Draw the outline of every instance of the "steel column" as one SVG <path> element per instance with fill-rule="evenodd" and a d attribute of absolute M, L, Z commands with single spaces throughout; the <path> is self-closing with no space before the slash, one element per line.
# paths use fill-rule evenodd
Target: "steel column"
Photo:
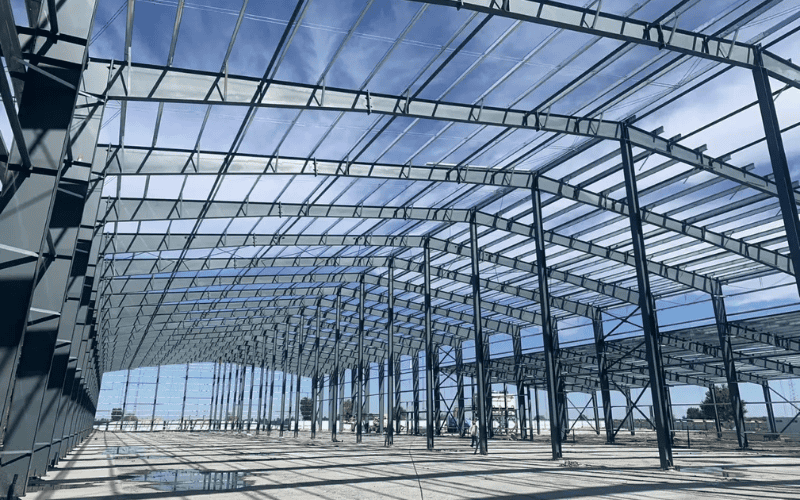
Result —
<path fill-rule="evenodd" d="M 605 338 L 603 327 L 602 316 L 599 314 L 592 318 L 596 357 L 598 365 L 598 371 L 601 393 L 606 439 L 607 444 L 614 444 L 614 430 L 613 415 L 608 374 L 608 365 L 606 357 Z"/>
<path fill-rule="evenodd" d="M 435 424 L 433 415 L 434 407 L 434 347 L 432 339 L 432 334 L 431 287 L 430 264 L 431 257 L 429 240 L 426 239 L 424 244 L 423 251 L 424 260 L 423 264 L 424 284 L 424 322 L 425 344 L 426 394 L 426 428 L 427 450 L 434 450 L 434 428 Z"/>
<path fill-rule="evenodd" d="M 712 383 L 708 388 L 714 413 L 714 419 L 715 427 L 717 435 L 717 439 L 721 439 L 722 433 L 721 424 L 717 405 L 717 401 L 715 387 Z"/>
<path fill-rule="evenodd" d="M 254 391 L 255 383 L 255 362 L 251 363 L 251 368 L 250 387 L 248 403 L 247 420 L 247 429 L 248 433 L 251 429 L 252 415 L 252 407 Z"/>
<path fill-rule="evenodd" d="M 259 387 L 257 413 L 256 434 L 259 434 L 262 426 L 263 414 L 263 398 L 266 381 L 266 375 L 265 371 L 266 361 L 266 333 L 265 331 L 262 345 L 261 364 L 260 368 Z"/>
<path fill-rule="evenodd" d="M 363 276 L 359 282 L 358 328 L 357 353 L 358 357 L 356 371 L 357 376 L 353 387 L 356 389 L 355 413 L 356 421 L 356 443 L 362 443 L 362 412 L 363 398 L 364 376 L 364 332 L 365 310 L 364 303 L 366 294 Z"/>
<path fill-rule="evenodd" d="M 412 384 L 413 406 L 413 435 L 419 435 L 419 422 L 420 418 L 419 413 L 420 405 L 419 382 L 419 351 L 418 353 L 413 354 L 411 359 L 412 365 Z"/>
<path fill-rule="evenodd" d="M 770 439 L 777 439 L 777 435 L 778 431 L 775 419 L 774 411 L 771 394 L 771 390 L 769 386 L 769 382 L 765 381 L 762 385 L 763 394 L 766 408 L 767 418 L 768 426 L 769 424 Z"/>
<path fill-rule="evenodd" d="M 269 395 L 267 421 L 267 430 L 269 436 L 271 434 L 274 397 L 275 375 L 277 352 L 277 339 L 278 335 L 277 331 L 277 327 L 273 327 L 273 339 L 271 360 L 270 369 L 270 380 Z"/>
<path fill-rule="evenodd" d="M 596 434 L 600 436 L 600 423 L 598 406 L 597 397 L 597 392 L 593 391 L 591 395 L 593 408 L 593 412 L 595 425 Z"/>
<path fill-rule="evenodd" d="M 341 295 L 339 292 L 336 297 L 336 323 L 333 328 L 334 338 L 334 370 L 331 379 L 331 384 L 330 388 L 331 396 L 331 408 L 330 423 L 331 437 L 333 442 L 337 442 L 337 423 L 340 409 L 339 404 L 340 364 L 340 359 L 341 353 L 340 344 L 341 334 L 340 330 L 341 318 Z"/>
<path fill-rule="evenodd" d="M 466 431 L 465 426 L 465 398 L 464 383 L 463 360 L 463 341 L 455 349 L 455 359 L 457 382 L 457 392 L 456 396 L 458 412 L 457 421 L 458 432 L 460 437 L 464 437 Z"/>
<path fill-rule="evenodd" d="M 384 401 L 385 393 L 384 389 L 385 381 L 385 361 L 381 360 L 378 364 L 378 399 L 379 403 L 378 434 L 384 434 L 384 429 L 385 399 Z"/>
<path fill-rule="evenodd" d="M 286 406 L 287 374 L 288 352 L 288 326 L 287 326 L 284 333 L 282 357 L 281 367 L 282 373 L 281 405 L 280 414 L 279 433 L 279 437 L 283 437 L 284 431 L 285 412 Z"/>
<path fill-rule="evenodd" d="M 521 334 L 518 330 L 512 337 L 512 345 L 514 360 L 515 383 L 517 394 L 517 410 L 519 429 L 521 438 L 525 440 L 527 428 L 525 414 L 526 414 L 525 395 L 524 372 L 523 368 L 521 364 L 522 357 Z"/>
<path fill-rule="evenodd" d="M 773 174 L 791 258 L 794 270 L 796 286 L 800 292 L 800 236 L 800 222 L 798 218 L 798 210 L 789 167 L 782 139 L 781 131 L 773 98 L 768 73 L 764 66 L 761 49 L 757 46 L 753 52 L 755 66 L 753 70 L 754 81 L 768 149 L 771 161 Z"/>
<path fill-rule="evenodd" d="M 153 407 L 151 415 L 151 419 L 150 430 L 152 432 L 154 428 L 154 423 L 157 401 L 158 389 L 160 377 L 160 364 L 157 368 L 157 373 L 155 385 L 154 398 Z"/>
<path fill-rule="evenodd" d="M 734 354 L 730 337 L 730 327 L 728 323 L 726 309 L 721 284 L 716 281 L 715 293 L 711 295 L 724 369 L 730 396 L 731 405 L 739 448 L 744 449 L 748 447 L 748 442 L 745 427 L 743 406 L 739 389 L 737 370 L 734 361 Z"/>
<path fill-rule="evenodd" d="M 633 413 L 634 411 L 634 407 L 631 396 L 631 392 L 630 388 L 625 388 L 623 392 L 626 402 L 626 413 L 628 422 L 628 426 L 631 436 L 635 435 L 635 422 Z"/>
<path fill-rule="evenodd" d="M 123 427 L 127 410 L 127 403 L 128 399 L 131 371 L 129 368 L 127 371 L 126 382 L 123 398 L 122 413 L 120 423 L 120 430 L 121 432 L 125 429 Z"/>
<path fill-rule="evenodd" d="M 484 350 L 486 346 L 483 335 L 482 322 L 480 278 L 479 243 L 477 232 L 477 224 L 475 220 L 475 212 L 473 210 L 470 223 L 470 241 L 473 319 L 474 327 L 474 347 L 476 368 L 474 381 L 477 386 L 477 403 L 479 443 L 478 447 L 480 454 L 484 455 L 488 454 L 488 435 L 487 426 L 491 424 L 487 421 L 486 396 L 486 389 L 487 379 L 484 364 Z M 491 402 L 488 410 L 491 412 Z"/>
<path fill-rule="evenodd" d="M 621 128 L 621 139 L 620 143 L 622 166 L 625 182 L 632 242 L 640 302 L 639 306 L 642 317 L 645 346 L 650 378 L 650 388 L 653 405 L 661 468 L 666 469 L 673 466 L 672 445 L 669 433 L 668 410 L 665 406 L 668 396 L 663 371 L 655 302 L 651 291 L 639 202 L 635 168 L 628 128 L 624 124 Z"/>
<path fill-rule="evenodd" d="M 212 429 L 214 418 L 215 408 L 214 400 L 217 389 L 217 375 L 218 365 L 215 361 L 213 364 L 212 378 L 212 382 L 211 395 L 209 403 L 209 412 L 208 431 L 209 433 Z"/>
<path fill-rule="evenodd" d="M 297 346 L 296 381 L 295 402 L 294 436 L 296 439 L 299 435 L 300 411 L 300 401 L 301 383 L 302 379 L 301 374 L 301 360 L 305 345 L 305 335 L 303 332 L 303 328 L 301 325 L 296 333 L 296 337 L 295 342 Z"/>
<path fill-rule="evenodd" d="M 179 430 L 184 430 L 184 423 L 186 403 L 188 388 L 188 383 L 190 363 L 186 363 L 186 368 L 184 390 L 182 402 L 180 422 L 179 426 Z"/>
<path fill-rule="evenodd" d="M 395 376 L 399 379 L 399 373 L 395 375 L 394 333 L 394 269 L 393 262 L 390 261 L 388 269 L 387 316 L 387 351 L 388 386 L 387 389 L 387 431 L 385 441 L 385 446 L 392 446 L 393 442 L 395 427 L 394 421 L 397 417 L 396 413 L 398 409 L 394 402 L 395 398 Z"/>
<path fill-rule="evenodd" d="M 562 424 L 558 400 L 559 370 L 556 345 L 557 339 L 550 311 L 550 302 L 545 245 L 542 211 L 541 206 L 541 195 L 536 178 L 537 185 L 532 189 L 533 224 L 535 236 L 537 273 L 539 288 L 540 307 L 542 318 L 542 330 L 545 364 L 545 369 L 551 440 L 552 459 L 558 459 L 562 457 Z"/>
<path fill-rule="evenodd" d="M 321 331 L 319 310 L 318 308 L 315 320 L 316 332 L 313 346 L 314 352 L 314 366 L 313 370 L 311 394 L 312 404 L 311 429 L 311 439 L 315 439 L 316 435 L 318 414 L 317 404 L 322 398 L 318 398 L 318 393 L 321 382 L 319 375 L 319 356 Z"/>

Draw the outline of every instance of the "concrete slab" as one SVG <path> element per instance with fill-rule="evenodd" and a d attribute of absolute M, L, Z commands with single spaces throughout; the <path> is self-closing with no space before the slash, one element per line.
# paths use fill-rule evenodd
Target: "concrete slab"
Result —
<path fill-rule="evenodd" d="M 329 434 L 312 441 L 306 433 L 299 438 L 241 434 L 170 432 L 148 433 L 96 432 L 59 466 L 31 486 L 26 498 L 38 500 L 88 498 L 124 500 L 217 498 L 222 499 L 323 499 L 386 498 L 402 500 L 423 499 L 558 499 L 575 498 L 656 499 L 749 498 L 800 499 L 800 459 L 796 451 L 771 453 L 763 450 L 697 449 L 675 450 L 677 470 L 659 471 L 656 451 L 643 435 L 640 443 L 609 446 L 588 437 L 564 445 L 564 460 L 549 460 L 549 443 L 545 434 L 531 441 L 490 441 L 490 456 L 473 455 L 469 440 L 452 437 L 437 438 L 437 451 L 427 452 L 424 437 L 397 435 L 394 447 L 384 448 L 382 435 L 365 435 L 363 444 L 356 445 L 354 436 L 345 433 L 340 443 L 331 443 Z"/>

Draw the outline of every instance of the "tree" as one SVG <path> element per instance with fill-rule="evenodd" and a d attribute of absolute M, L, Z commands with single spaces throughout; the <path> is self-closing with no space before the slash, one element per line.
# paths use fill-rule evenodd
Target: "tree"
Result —
<path fill-rule="evenodd" d="M 687 409 L 686 418 L 689 419 L 703 419 L 704 417 L 703 413 L 699 408 L 695 407 L 691 407 Z"/>
<path fill-rule="evenodd" d="M 721 421 L 732 421 L 734 416 L 729 389 L 726 384 L 721 387 L 714 387 L 718 414 Z M 715 417 L 714 406 L 712 402 L 712 395 L 710 389 L 706 393 L 705 397 L 700 406 L 700 411 L 703 415 L 698 418 L 704 418 L 708 420 L 714 420 Z M 743 415 L 747 412 L 743 405 Z M 687 418 L 691 418 L 689 416 L 687 410 Z"/>
<path fill-rule="evenodd" d="M 311 420 L 312 416 L 313 405 L 311 399 L 307 397 L 303 397 L 300 402 L 300 409 L 303 420 Z"/>
<path fill-rule="evenodd" d="M 122 420 L 123 412 L 122 408 L 113 408 L 111 412 L 111 421 L 118 421 Z"/>
<path fill-rule="evenodd" d="M 342 414 L 344 419 L 348 419 L 352 418 L 353 414 L 353 405 L 352 400 L 348 399 L 347 399 L 343 402 L 342 407 Z"/>

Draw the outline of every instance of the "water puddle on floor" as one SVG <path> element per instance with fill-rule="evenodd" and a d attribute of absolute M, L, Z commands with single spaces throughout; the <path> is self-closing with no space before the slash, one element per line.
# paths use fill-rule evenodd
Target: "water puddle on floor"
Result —
<path fill-rule="evenodd" d="M 95 486 L 99 483 L 79 483 L 67 482 L 45 481 L 35 478 L 31 478 L 28 483 L 26 490 L 27 493 L 68 489 L 77 489 Z"/>
<path fill-rule="evenodd" d="M 746 473 L 730 470 L 731 466 L 710 466 L 686 467 L 676 466 L 674 470 L 681 472 L 717 475 L 722 477 L 729 478 L 744 477 Z"/>
<path fill-rule="evenodd" d="M 134 475 L 128 479 L 132 481 L 153 483 L 151 486 L 157 490 L 171 492 L 202 491 L 219 491 L 240 489 L 251 485 L 253 481 L 248 481 L 244 479 L 247 473 L 234 471 L 229 472 L 204 471 L 193 469 L 174 469 L 170 470 L 156 470 L 140 475 Z"/>

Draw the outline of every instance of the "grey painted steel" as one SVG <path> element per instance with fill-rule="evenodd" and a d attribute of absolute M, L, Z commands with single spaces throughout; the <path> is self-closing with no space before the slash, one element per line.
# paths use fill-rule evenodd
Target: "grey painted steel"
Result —
<path fill-rule="evenodd" d="M 364 376 L 364 340 L 365 302 L 366 296 L 364 279 L 359 280 L 359 285 L 358 323 L 357 354 L 358 358 L 355 370 L 356 375 L 353 386 L 356 392 L 354 406 L 356 432 L 356 443 L 362 443 L 362 435 L 363 417 L 362 413 L 364 400 L 363 396 L 365 383 Z"/>
<path fill-rule="evenodd" d="M 413 0 L 421 2 L 451 6 L 459 9 L 464 8 L 493 15 L 501 16 L 611 39 L 673 51 L 691 56 L 746 68 L 758 67 L 758 53 L 763 53 L 769 75 L 795 87 L 800 87 L 800 68 L 770 52 L 763 51 L 757 46 L 732 39 L 700 33 L 678 28 L 678 19 L 673 19 L 673 24 L 648 22 L 629 17 L 601 12 L 602 2 L 595 8 L 592 3 L 584 8 L 550 0 Z"/>
<path fill-rule="evenodd" d="M 471 266 L 472 278 L 472 301 L 474 328 L 474 335 L 473 339 L 474 345 L 476 372 L 477 398 L 478 428 L 479 440 L 478 449 L 482 455 L 488 454 L 488 433 L 490 428 L 490 423 L 487 419 L 486 397 L 491 398 L 491 391 L 486 391 L 488 380 L 484 365 L 486 344 L 483 334 L 483 326 L 481 320 L 481 294 L 480 283 L 479 242 L 477 232 L 477 224 L 475 220 L 475 212 L 469 225 L 470 233 Z M 489 401 L 489 409 L 491 409 L 491 401 Z"/>
<path fill-rule="evenodd" d="M 535 233 L 537 275 L 540 294 L 540 309 L 542 317 L 542 339 L 544 349 L 548 405 L 550 428 L 552 459 L 559 459 L 562 455 L 562 421 L 559 409 L 559 381 L 560 377 L 557 354 L 557 336 L 550 313 L 549 288 L 546 270 L 547 266 L 540 191 L 537 186 L 532 191 L 533 225 Z"/>
<path fill-rule="evenodd" d="M 18 97 L 19 112 L 15 111 L 4 71 L 2 86 L 4 102 L 17 141 L 1 171 L 3 186 L 0 196 L 0 296 L 7 330 L 0 340 L 0 388 L 0 420 L 3 453 L 0 459 L 0 490 L 11 495 L 23 495 L 32 466 L 45 463 L 53 437 L 43 411 L 44 402 L 52 403 L 55 387 L 64 382 L 63 349 L 57 352 L 59 326 L 68 289 L 94 153 L 87 148 L 95 148 L 99 119 L 103 109 L 90 98 L 79 98 L 75 88 L 83 83 L 81 71 L 96 4 L 93 0 L 72 0 L 64 3 L 59 30 L 69 38 L 58 44 L 37 44 L 35 49 L 42 58 L 31 62 L 31 66 L 54 74 L 73 85 L 71 89 L 32 70 L 24 75 L 25 89 Z M 13 58 L 17 48 L 12 38 L 17 36 L 12 17 L 6 17 L 1 38 L 5 58 Z M 21 75 L 14 73 L 12 83 L 19 92 Z M 56 366 L 60 373 L 51 374 L 55 354 L 60 356 Z M 94 405 L 94 394 L 81 402 L 87 407 Z M 87 420 L 83 417 L 78 428 L 82 439 Z M 75 113 L 75 104 L 88 105 L 84 113 Z M 87 366 L 88 378 L 95 378 L 94 365 Z M 12 60 L 8 69 L 13 72 L 21 61 Z M 43 457 L 34 461 L 34 452 L 40 450 Z"/>
<path fill-rule="evenodd" d="M 455 348 L 455 355 L 456 375 L 457 379 L 456 384 L 457 418 L 457 423 L 459 436 L 464 437 L 466 433 L 465 422 L 465 397 L 464 382 L 463 359 L 463 346 L 460 345 Z"/>
<path fill-rule="evenodd" d="M 600 387 L 603 410 L 606 439 L 606 444 L 614 444 L 614 433 L 613 412 L 611 400 L 608 372 L 608 363 L 606 358 L 605 337 L 603 326 L 602 317 L 599 313 L 592 320 L 596 356 L 598 368 L 598 378 L 600 383 Z"/>
<path fill-rule="evenodd" d="M 521 439 L 525 439 L 527 428 L 525 415 L 526 413 L 525 393 L 524 370 L 521 364 L 522 360 L 522 345 L 520 332 L 512 337 L 512 345 L 514 361 L 514 368 L 515 384 L 517 396 L 517 404 L 516 412 L 518 416 L 517 421 L 519 425 Z"/>
<path fill-rule="evenodd" d="M 284 431 L 285 418 L 286 398 L 287 382 L 288 356 L 289 328 L 287 324 L 284 330 L 284 334 L 282 346 L 281 359 L 281 371 L 282 375 L 280 416 L 279 427 L 279 437 L 283 437 Z"/>
<path fill-rule="evenodd" d="M 154 428 L 155 416 L 156 409 L 157 403 L 158 392 L 160 377 L 160 371 L 161 367 L 160 364 L 157 368 L 157 372 L 156 377 L 154 395 L 153 406 L 151 414 L 150 431 L 152 432 Z"/>
<path fill-rule="evenodd" d="M 301 381 L 302 381 L 300 365 L 303 352 L 305 348 L 305 333 L 300 329 L 296 334 L 297 336 L 295 340 L 297 355 L 295 379 L 296 377 L 295 394 L 295 407 L 294 430 L 294 436 L 296 439 L 299 435 L 300 411 L 300 401 Z"/>
<path fill-rule="evenodd" d="M 635 420 L 633 414 L 634 407 L 633 402 L 631 396 L 631 391 L 628 387 L 623 390 L 623 394 L 625 398 L 626 404 L 627 425 L 631 435 L 635 435 Z"/>
<path fill-rule="evenodd" d="M 394 268 L 393 263 L 390 263 L 388 270 L 387 309 L 387 354 L 388 386 L 386 391 L 388 416 L 387 421 L 387 427 L 385 441 L 385 446 L 392 446 L 394 442 L 395 424 L 399 407 L 395 402 L 395 377 L 400 380 L 400 374 L 395 372 L 395 367 L 398 360 L 395 359 L 394 344 L 395 346 L 394 327 Z"/>
<path fill-rule="evenodd" d="M 251 366 L 250 388 L 247 408 L 247 429 L 248 433 L 251 429 L 252 415 L 252 407 L 253 399 L 255 384 L 255 374 L 256 368 L 255 363 L 252 363 Z"/>
<path fill-rule="evenodd" d="M 770 386 L 768 381 L 762 384 L 762 390 L 766 409 L 767 419 L 771 439 L 777 439 L 777 435 L 778 431 L 775 418 Z"/>
<path fill-rule="evenodd" d="M 536 417 L 536 427 L 537 435 L 541 435 L 541 415 L 539 409 L 539 401 L 538 388 L 534 387 L 534 393 Z"/>
<path fill-rule="evenodd" d="M 263 420 L 263 403 L 265 387 L 267 378 L 266 377 L 266 344 L 267 346 L 266 337 L 266 332 L 263 332 L 263 337 L 261 359 L 259 379 L 258 387 L 259 386 L 256 421 L 256 434 L 260 434 Z"/>
<path fill-rule="evenodd" d="M 636 174 L 632 150 L 632 144 L 628 136 L 628 128 L 623 126 L 620 144 L 627 199 L 629 206 L 629 217 L 640 302 L 639 306 L 642 320 L 650 380 L 649 386 L 651 391 L 654 412 L 660 464 L 663 470 L 674 466 L 671 438 L 669 431 L 670 409 L 667 403 L 668 397 L 664 378 L 655 303 L 650 287 L 649 270 L 646 261 L 646 252 L 640 215 L 638 189 L 636 185 Z"/>
<path fill-rule="evenodd" d="M 714 384 L 708 387 L 708 389 L 710 394 L 712 407 L 714 412 L 714 422 L 717 435 L 717 439 L 721 439 L 722 435 L 721 425 L 717 403 L 716 393 Z"/>
<path fill-rule="evenodd" d="M 385 363 L 381 361 L 378 365 L 378 399 L 379 403 L 378 414 L 378 433 L 383 435 L 385 431 L 384 426 L 384 418 L 386 409 L 385 406 Z"/>
<path fill-rule="evenodd" d="M 318 313 L 315 318 L 316 327 L 313 348 L 314 364 L 311 389 L 311 403 L 312 407 L 311 424 L 311 439 L 316 438 L 317 425 L 317 421 L 320 414 L 317 407 L 318 401 L 321 406 L 321 393 L 318 398 L 318 392 L 321 392 L 320 388 L 322 384 L 319 372 L 320 338 L 322 333 L 320 323 L 320 317 Z"/>
<path fill-rule="evenodd" d="M 595 430 L 597 435 L 600 435 L 600 423 L 598 406 L 597 397 L 597 392 L 592 392 L 591 396 L 593 409 L 593 413 L 595 425 Z"/>
<path fill-rule="evenodd" d="M 412 392 L 413 403 L 413 413 L 412 422 L 413 430 L 410 428 L 411 433 L 415 435 L 419 435 L 420 421 L 420 417 L 419 413 L 420 407 L 419 380 L 419 354 L 418 352 L 412 355 L 411 362 Z"/>
<path fill-rule="evenodd" d="M 425 352 L 426 408 L 426 438 L 427 448 L 429 451 L 434 449 L 434 435 L 436 422 L 434 419 L 434 387 L 435 383 L 434 378 L 434 359 L 437 354 L 435 346 L 433 342 L 432 335 L 431 286 L 431 282 L 430 263 L 431 259 L 430 248 L 426 241 L 423 248 L 424 268 L 424 286 L 425 290 L 424 297 Z"/>
<path fill-rule="evenodd" d="M 339 404 L 339 387 L 341 374 L 340 367 L 340 359 L 341 349 L 340 345 L 341 339 L 340 325 L 341 321 L 341 295 L 337 294 L 336 299 L 336 321 L 334 327 L 334 369 L 331 378 L 330 393 L 331 391 L 331 411 L 330 422 L 331 438 L 333 442 L 337 442 L 337 423 L 340 411 Z"/>
<path fill-rule="evenodd" d="M 268 435 L 271 434 L 272 425 L 274 394 L 274 389 L 276 366 L 277 347 L 272 350 L 270 369 L 270 376 L 269 399 L 268 403 L 267 426 Z M 273 345 L 277 346 L 277 326 L 273 330 Z"/>
<path fill-rule="evenodd" d="M 773 173 L 787 240 L 789 247 L 794 270 L 800 270 L 800 223 L 797 202 L 782 137 L 776 109 L 769 80 L 770 75 L 765 65 L 765 53 L 759 48 L 753 52 L 755 66 L 753 70 L 754 81 Z M 797 287 L 800 292 L 800 273 L 794 273 Z"/>
<path fill-rule="evenodd" d="M 180 419 L 179 430 L 184 430 L 184 420 L 185 416 L 186 402 L 188 390 L 188 385 L 189 375 L 190 363 L 186 363 L 186 369 L 184 383 L 184 388 L 181 409 L 181 415 Z M 166 419 L 165 424 L 166 426 Z"/>

